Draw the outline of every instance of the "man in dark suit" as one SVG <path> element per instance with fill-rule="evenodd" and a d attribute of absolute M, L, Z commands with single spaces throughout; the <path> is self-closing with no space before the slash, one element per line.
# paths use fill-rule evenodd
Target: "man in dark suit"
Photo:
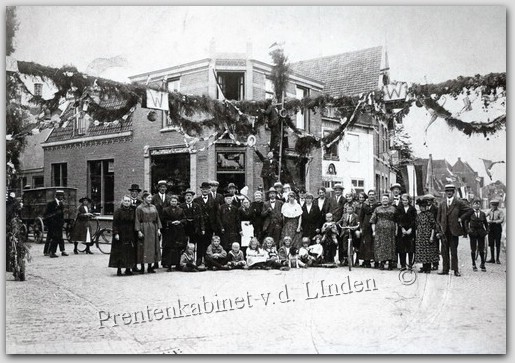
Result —
<path fill-rule="evenodd" d="M 317 205 L 313 203 L 314 199 L 313 195 L 310 192 L 305 195 L 305 202 L 302 208 L 302 237 L 308 237 L 311 241 L 316 234 L 320 233 L 321 223 L 320 223 L 322 219 L 320 210 Z"/>
<path fill-rule="evenodd" d="M 130 192 L 131 202 L 131 209 L 135 210 L 140 203 L 141 205 L 142 201 L 140 197 L 139 199 L 139 194 L 142 190 L 140 188 L 138 184 L 132 184 L 130 188 L 127 190 Z"/>
<path fill-rule="evenodd" d="M 159 217 L 162 221 L 163 217 L 163 209 L 170 205 L 169 200 L 167 196 L 167 182 L 164 180 L 162 180 L 158 182 L 158 193 L 154 194 L 152 198 L 152 203 L 156 208 L 158 212 L 159 216 Z"/>
<path fill-rule="evenodd" d="M 195 193 L 192 189 L 187 189 L 184 193 L 185 202 L 180 205 L 180 208 L 183 209 L 186 221 L 184 228 L 185 234 L 188 238 L 188 242 L 196 244 L 205 231 L 204 222 L 202 215 L 201 207 L 197 204 L 193 202 L 193 198 Z"/>
<path fill-rule="evenodd" d="M 224 202 L 224 198 L 222 194 L 218 193 L 219 182 L 215 180 L 213 180 L 209 182 L 209 184 L 211 188 L 210 194 L 213 198 L 218 206 L 221 206 Z"/>
<path fill-rule="evenodd" d="M 210 184 L 204 181 L 201 185 L 201 196 L 194 198 L 193 202 L 199 206 L 202 214 L 202 218 L 204 222 L 204 233 L 200 236 L 197 245 L 197 258 L 196 265 L 204 267 L 202 263 L 202 259 L 205 258 L 205 253 L 213 235 L 218 233 L 217 222 L 218 205 L 210 192 Z"/>
<path fill-rule="evenodd" d="M 329 212 L 333 214 L 333 220 L 338 222 L 341 218 L 344 212 L 343 207 L 346 202 L 346 199 L 342 196 L 344 188 L 340 183 L 334 185 L 333 189 L 335 194 L 330 200 L 330 208 Z"/>
<path fill-rule="evenodd" d="M 457 247 L 458 249 L 459 236 L 465 235 L 463 228 L 461 224 L 463 217 L 471 210 L 465 203 L 455 196 L 455 186 L 452 184 L 446 184 L 445 189 L 446 197 L 439 206 L 437 218 L 437 222 L 440 226 L 441 230 L 440 236 L 441 236 L 443 267 L 442 271 L 437 274 L 442 275 L 448 275 L 450 267 L 454 271 L 454 275 L 458 277 L 462 275 L 459 273 Z M 451 261 L 449 261 L 449 251 L 451 255 Z"/>
<path fill-rule="evenodd" d="M 320 187 L 318 190 L 318 198 L 316 198 L 315 203 L 318 207 L 322 215 L 321 214 L 320 227 L 325 221 L 325 215 L 330 212 L 330 201 L 328 197 L 327 199 L 326 191 L 325 187 Z"/>
<path fill-rule="evenodd" d="M 217 220 L 221 234 L 221 243 L 223 248 L 227 251 L 231 250 L 232 243 L 236 242 L 241 243 L 241 221 L 240 223 L 238 208 L 233 205 L 232 202 L 233 195 L 229 193 L 224 194 L 225 203 L 219 207 Z"/>
<path fill-rule="evenodd" d="M 471 210 L 465 218 L 466 220 L 467 231 L 470 241 L 472 264 L 473 271 L 477 271 L 476 262 L 476 249 L 479 253 L 481 261 L 480 267 L 483 272 L 486 272 L 485 263 L 485 238 L 488 232 L 488 224 L 486 214 L 480 210 L 481 202 L 480 198 L 472 201 L 473 210 Z"/>
<path fill-rule="evenodd" d="M 283 202 L 277 199 L 277 192 L 272 186 L 267 193 L 268 201 L 264 202 L 263 206 L 262 215 L 265 219 L 263 226 L 263 230 L 265 231 L 265 237 L 272 237 L 277 247 L 281 245 L 280 239 L 282 230 L 283 219 L 281 211 Z"/>
<path fill-rule="evenodd" d="M 255 149 L 257 155 L 262 163 L 261 177 L 263 181 L 264 190 L 269 190 L 278 179 L 278 161 L 274 157 L 272 150 L 268 153 L 266 159 L 263 155 L 259 150 Z"/>
<path fill-rule="evenodd" d="M 392 184 L 390 189 L 392 198 L 392 205 L 396 207 L 398 207 L 402 205 L 401 200 L 401 186 L 399 183 L 395 183 L 393 184 Z"/>
<path fill-rule="evenodd" d="M 167 196 L 167 182 L 164 180 L 160 180 L 158 183 L 158 193 L 155 193 L 152 197 L 152 203 L 157 209 L 160 220 L 163 221 L 163 210 L 170 205 L 169 199 Z M 169 249 L 168 245 L 162 244 L 163 249 L 161 254 L 164 256 L 169 256 Z M 169 267 L 165 265 L 164 267 Z"/>
<path fill-rule="evenodd" d="M 64 190 L 56 190 L 54 195 L 55 199 L 47 204 L 44 215 L 45 223 L 47 227 L 47 237 L 44 249 L 45 256 L 48 255 L 52 258 L 56 258 L 58 257 L 56 253 L 58 244 L 63 256 L 68 256 L 66 252 L 65 253 L 64 241 L 62 237 L 63 231 L 63 227 L 65 222 L 64 217 Z"/>

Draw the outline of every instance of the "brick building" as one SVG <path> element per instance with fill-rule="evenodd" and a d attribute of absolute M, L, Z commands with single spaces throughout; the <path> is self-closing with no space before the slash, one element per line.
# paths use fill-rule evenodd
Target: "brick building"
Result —
<path fill-rule="evenodd" d="M 139 104 L 129 118 L 105 125 L 98 125 L 85 117 L 80 117 L 55 129 L 43 144 L 45 179 L 46 186 L 66 186 L 78 188 L 78 195 L 87 195 L 92 199 L 94 211 L 109 216 L 131 184 L 136 182 L 143 189 L 155 192 L 158 180 L 166 179 L 172 192 L 179 193 L 190 187 L 198 193 L 201 182 L 213 179 L 219 180 L 222 188 L 233 181 L 240 189 L 247 185 L 251 192 L 262 186 L 260 161 L 253 149 L 240 145 L 227 136 L 201 151 L 211 140 L 198 141 L 193 152 L 186 147 L 184 137 L 167 117 L 165 112 L 147 108 L 146 104 Z M 303 186 L 313 193 L 322 184 L 329 186 L 342 181 L 348 191 L 352 188 L 358 191 L 376 188 L 380 191 L 387 190 L 391 181 L 387 158 L 389 147 L 387 126 L 368 114 L 363 114 L 353 128 L 346 131 L 345 137 L 330 150 L 315 149 L 309 157 L 302 157 L 293 150 L 297 136 L 290 133 L 285 151 L 286 163 L 295 187 Z M 163 85 L 164 80 L 169 91 L 177 91 L 186 95 L 205 95 L 215 99 L 221 97 L 217 82 L 228 100 L 262 100 L 273 97 L 273 85 L 270 77 L 272 65 L 253 59 L 249 47 L 246 54 L 221 54 L 212 50 L 209 58 L 129 77 L 133 82 Z M 365 50 L 293 64 L 286 90 L 286 98 L 314 97 L 328 91 L 332 96 L 351 95 L 377 89 L 389 71 L 381 46 Z M 340 121 L 330 109 L 324 114 L 303 111 L 293 116 L 297 128 L 318 136 L 338 127 Z M 266 155 L 271 132 L 264 127 L 257 129 L 256 149 Z M 100 100 L 102 108 L 120 107 L 122 100 Z M 307 70 L 309 62 L 320 65 L 318 73 Z M 210 130 L 204 130 L 202 137 L 210 136 Z M 191 119 L 201 119 L 204 115 L 196 115 Z"/>

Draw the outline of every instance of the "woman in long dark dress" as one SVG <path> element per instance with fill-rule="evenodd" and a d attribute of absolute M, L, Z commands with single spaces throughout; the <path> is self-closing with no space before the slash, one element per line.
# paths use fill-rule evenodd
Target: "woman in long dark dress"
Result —
<path fill-rule="evenodd" d="M 263 207 L 263 195 L 261 191 L 256 191 L 254 194 L 254 201 L 250 204 L 251 216 L 251 222 L 254 228 L 254 234 L 258 239 L 259 242 L 262 243 L 264 238 L 263 223 L 264 225 L 264 218 L 261 214 Z"/>
<path fill-rule="evenodd" d="M 148 263 L 148 273 L 155 273 L 155 269 L 161 257 L 161 251 L 159 241 L 161 234 L 160 230 L 162 227 L 156 207 L 152 203 L 152 195 L 145 191 L 142 196 L 143 198 L 143 203 L 136 208 L 135 229 L 138 234 L 138 238 L 142 241 L 142 249 L 138 251 L 137 262 L 142 265 L 141 271 L 144 272 L 144 263 Z"/>
<path fill-rule="evenodd" d="M 362 267 L 371 267 L 371 263 L 374 259 L 374 240 L 370 219 L 375 209 L 379 204 L 376 200 L 375 190 L 370 190 L 368 193 L 368 199 L 364 202 L 358 215 L 358 220 L 360 224 L 361 237 L 358 252 L 358 258 L 364 261 Z M 377 261 L 373 267 L 378 267 Z"/>
<path fill-rule="evenodd" d="M 90 250 L 92 234 L 92 229 L 90 221 L 93 217 L 93 215 L 90 211 L 89 206 L 92 200 L 87 197 L 79 199 L 80 205 L 77 210 L 77 214 L 71 237 L 74 244 L 74 254 L 78 254 L 77 246 L 79 241 L 81 241 L 86 244 L 86 248 L 85 252 L 88 254 L 93 254 Z"/>
<path fill-rule="evenodd" d="M 180 257 L 182 252 L 186 246 L 186 237 L 184 229 L 186 218 L 182 209 L 178 206 L 179 196 L 173 195 L 169 198 L 170 205 L 163 209 L 162 215 L 163 217 L 162 224 L 163 226 L 162 235 L 163 250 L 168 252 L 162 256 L 162 266 L 168 266 L 167 272 L 171 272 L 173 264 L 177 270 L 180 270 Z"/>
<path fill-rule="evenodd" d="M 406 257 L 408 256 L 407 266 L 411 269 L 413 262 L 413 256 L 415 247 L 414 243 L 415 239 L 417 210 L 411 205 L 411 198 L 407 193 L 400 196 L 401 202 L 397 209 L 398 217 L 397 222 L 399 226 L 397 235 L 396 248 L 401 266 L 401 270 L 406 270 Z"/>
<path fill-rule="evenodd" d="M 381 205 L 375 209 L 370 219 L 371 224 L 374 237 L 374 253 L 376 262 L 379 262 L 379 268 L 384 269 L 385 262 L 388 261 L 388 270 L 393 270 L 393 263 L 396 258 L 395 245 L 395 240 L 397 228 L 397 212 L 396 208 L 390 204 L 390 198 L 388 194 L 384 194 L 381 199 Z"/>
<path fill-rule="evenodd" d="M 131 207 L 131 196 L 125 195 L 121 202 L 121 206 L 114 212 L 112 226 L 113 238 L 108 266 L 112 268 L 117 268 L 117 275 L 119 276 L 123 275 L 121 269 L 125 267 L 125 275 L 133 275 L 131 269 L 134 265 L 136 261 L 135 257 L 135 240 L 134 227 L 135 215 L 134 211 Z"/>
<path fill-rule="evenodd" d="M 420 199 L 416 201 L 421 211 L 417 216 L 416 221 L 417 231 L 415 239 L 415 263 L 422 263 L 424 267 L 420 268 L 420 272 L 431 273 L 431 265 L 439 261 L 439 252 L 437 243 L 434 242 L 434 238 L 436 227 L 436 222 L 433 214 L 429 209 L 430 204 L 432 204 L 432 200 Z"/>

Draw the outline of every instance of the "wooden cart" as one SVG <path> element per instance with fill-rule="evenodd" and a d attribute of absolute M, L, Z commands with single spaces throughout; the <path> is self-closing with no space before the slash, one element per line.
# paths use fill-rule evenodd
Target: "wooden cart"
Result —
<path fill-rule="evenodd" d="M 77 210 L 77 189 L 66 187 L 45 187 L 41 188 L 29 189 L 23 191 L 22 200 L 23 206 L 21 212 L 21 218 L 26 227 L 27 232 L 27 236 L 32 235 L 35 243 L 42 243 L 44 240 L 45 225 L 44 222 L 44 214 L 48 203 L 55 199 L 55 190 L 62 190 L 64 193 L 64 212 L 65 224 L 63 230 L 65 240 L 69 240 L 72 226 L 76 216 Z"/>

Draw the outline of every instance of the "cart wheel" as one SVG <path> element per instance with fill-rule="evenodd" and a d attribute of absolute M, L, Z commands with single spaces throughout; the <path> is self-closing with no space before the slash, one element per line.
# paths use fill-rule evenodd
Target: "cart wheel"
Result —
<path fill-rule="evenodd" d="M 77 245 L 77 249 L 79 252 L 83 252 L 85 251 L 88 244 L 91 246 L 92 244 L 93 246 L 93 243 L 89 243 L 87 244 L 84 242 L 79 242 Z M 72 242 L 71 240 L 70 242 Z"/>
<path fill-rule="evenodd" d="M 43 241 L 44 227 L 43 219 L 41 217 L 37 217 L 34 221 L 32 227 L 34 239 L 35 244 L 36 243 L 42 243 Z"/>
<path fill-rule="evenodd" d="M 348 257 L 348 263 L 349 271 L 351 271 L 352 267 L 354 260 L 353 262 L 354 253 L 353 249 L 352 238 L 349 238 L 348 241 L 348 254 L 347 259 Z"/>
<path fill-rule="evenodd" d="M 112 235 L 112 230 L 109 228 L 104 228 L 98 232 L 96 239 L 98 249 L 103 253 L 106 254 L 110 254 L 111 250 L 111 245 L 113 236 Z"/>

